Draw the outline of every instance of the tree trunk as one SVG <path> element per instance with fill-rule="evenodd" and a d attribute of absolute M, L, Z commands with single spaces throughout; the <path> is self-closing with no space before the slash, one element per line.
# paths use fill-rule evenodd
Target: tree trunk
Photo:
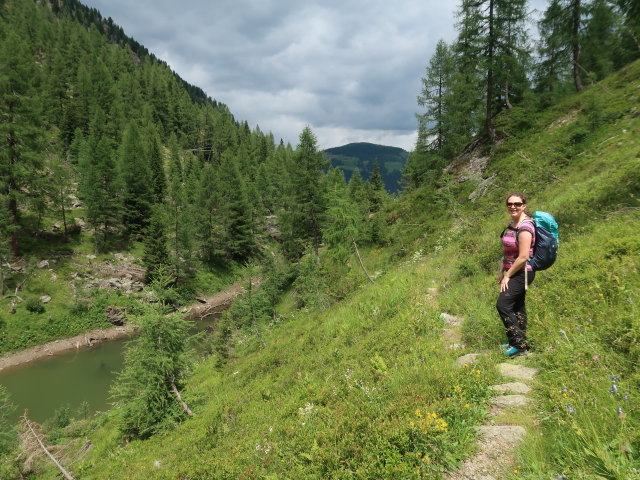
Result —
<path fill-rule="evenodd" d="M 356 243 L 353 239 L 353 243 L 357 257 L 364 272 L 371 283 L 375 284 L 375 282 L 371 276 L 368 273 L 366 269 L 362 259 L 359 253 L 359 251 Z"/>
<path fill-rule="evenodd" d="M 495 142 L 495 132 L 492 121 L 493 117 L 494 84 L 493 71 L 493 67 L 494 45 L 495 41 L 494 34 L 494 0 L 490 0 L 489 5 L 489 26 L 487 52 L 487 60 L 488 64 L 487 75 L 487 95 L 486 106 L 485 129 L 492 142 Z"/>
<path fill-rule="evenodd" d="M 171 385 L 171 390 L 174 395 L 175 395 L 182 407 L 185 413 L 186 413 L 190 416 L 194 416 L 193 412 L 192 412 L 188 406 L 183 400 L 180 393 L 175 384 L 172 380 Z"/>
<path fill-rule="evenodd" d="M 47 449 L 36 432 L 34 430 L 31 425 L 30 421 L 27 417 L 26 409 L 23 416 L 23 420 L 25 425 L 32 435 L 37 441 L 39 445 L 44 452 L 56 466 L 67 480 L 74 480 L 74 479 L 55 458 Z"/>
<path fill-rule="evenodd" d="M 584 86 L 581 79 L 579 62 L 580 52 L 579 30 L 580 26 L 580 12 L 581 8 L 580 4 L 580 0 L 573 0 L 571 5 L 572 13 L 572 53 L 573 75 L 576 91 L 580 92 L 584 90 Z"/>

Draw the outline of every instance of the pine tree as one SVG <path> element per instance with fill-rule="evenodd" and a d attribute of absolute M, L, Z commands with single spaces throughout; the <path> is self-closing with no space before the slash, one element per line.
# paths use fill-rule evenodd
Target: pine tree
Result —
<path fill-rule="evenodd" d="M 247 193 L 246 185 L 240 173 L 236 158 L 232 156 L 230 152 L 226 152 L 223 156 L 222 170 L 221 174 L 224 180 L 224 191 L 225 207 L 224 212 L 226 232 L 226 243 L 225 248 L 229 257 L 235 261 L 242 262 L 248 260 L 253 253 L 255 248 L 254 227 L 253 223 L 252 210 Z"/>
<path fill-rule="evenodd" d="M 526 13 L 524 0 L 462 0 L 459 16 L 462 20 L 458 23 L 459 35 L 455 49 L 462 63 L 458 64 L 459 74 L 452 83 L 454 98 L 459 101 L 463 89 L 469 94 L 474 95 L 471 89 L 477 73 L 481 74 L 484 79 L 484 86 L 481 90 L 485 106 L 484 110 L 483 131 L 494 141 L 496 135 L 493 125 L 495 115 L 505 106 L 509 106 L 511 99 L 510 91 L 517 83 L 521 89 L 526 88 L 525 65 L 521 64 L 526 61 L 528 48 L 525 26 Z M 478 72 L 473 70 L 474 63 L 479 67 Z M 456 82 L 463 82 L 459 87 L 456 92 Z"/>
<path fill-rule="evenodd" d="M 124 132 L 119 151 L 119 169 L 123 186 L 123 206 L 124 210 L 123 219 L 124 226 L 129 233 L 136 234 L 141 234 L 146 226 L 149 218 L 153 201 L 153 183 L 139 128 L 135 121 L 131 121 Z"/>
<path fill-rule="evenodd" d="M 167 221 L 162 208 L 156 206 L 153 210 L 150 220 L 145 232 L 144 243 L 143 241 L 144 249 L 142 264 L 146 268 L 145 277 L 145 282 L 149 284 L 154 281 L 159 270 L 169 265 L 169 253 L 167 248 L 166 227 Z"/>
<path fill-rule="evenodd" d="M 366 184 L 367 193 L 369 204 L 369 212 L 374 213 L 379 211 L 386 197 L 386 193 L 378 160 L 375 159 L 372 173 Z"/>
<path fill-rule="evenodd" d="M 10 30 L 8 33 L 0 32 L 0 97 L 0 154 L 0 193 L 5 200 L 10 224 L 11 250 L 14 257 L 20 256 L 20 204 L 26 200 L 28 191 L 41 191 L 37 186 L 39 172 L 43 166 L 41 154 L 42 134 L 40 127 L 41 115 L 39 109 L 42 101 L 38 96 L 38 83 L 40 79 L 40 71 L 37 67 L 36 59 L 25 39 Z"/>
<path fill-rule="evenodd" d="M 582 78 L 582 71 L 580 55 L 582 48 L 582 41 L 581 32 L 584 27 L 585 10 L 582 0 L 551 0 L 549 5 L 539 25 L 542 36 L 539 51 L 544 57 L 538 72 L 539 83 L 545 90 L 554 89 L 564 76 L 564 71 L 569 74 L 576 91 L 580 91 L 584 89 Z"/>
<path fill-rule="evenodd" d="M 87 222 L 93 227 L 95 247 L 97 251 L 106 245 L 111 228 L 120 225 L 122 206 L 120 194 L 121 190 L 118 178 L 114 151 L 109 140 L 105 136 L 98 139 L 91 135 L 82 145 L 80 149 L 79 169 L 81 173 L 80 180 L 80 193 L 85 205 Z"/>
<path fill-rule="evenodd" d="M 303 129 L 299 137 L 299 142 L 294 155 L 291 173 L 291 198 L 285 218 L 283 233 L 285 237 L 285 250 L 290 258 L 299 258 L 304 252 L 306 243 L 310 243 L 317 257 L 322 237 L 322 229 L 326 208 L 325 187 L 323 181 L 323 170 L 328 166 L 328 162 L 317 148 L 317 139 L 308 126 Z"/>
<path fill-rule="evenodd" d="M 188 324 L 182 319 L 175 316 L 167 316 L 161 312 L 153 312 L 142 318 L 140 332 L 124 353 L 124 367 L 118 376 L 111 393 L 118 407 L 118 428 L 126 439 L 147 438 L 157 432 L 164 423 L 179 420 L 190 412 L 183 400 L 180 391 L 190 364 L 187 346 L 188 332 Z"/>
<path fill-rule="evenodd" d="M 223 201 L 222 203 L 223 193 L 221 183 L 216 171 L 210 162 L 204 165 L 198 186 L 195 206 L 196 216 L 196 234 L 198 238 L 200 254 L 204 261 L 210 265 L 221 260 L 225 254 L 224 245 L 225 229 L 224 224 Z"/>
<path fill-rule="evenodd" d="M 447 109 L 446 98 L 450 91 L 452 83 L 452 78 L 454 71 L 454 62 L 452 52 L 444 41 L 440 40 L 426 70 L 426 76 L 422 78 L 422 89 L 418 99 L 418 105 L 424 108 L 424 113 L 417 115 L 419 126 L 418 132 L 419 136 L 418 142 L 425 145 L 426 149 L 441 153 L 445 151 L 450 140 L 448 133 L 450 127 L 447 115 Z"/>
<path fill-rule="evenodd" d="M 340 263 L 345 263 L 353 253 L 354 249 L 353 244 L 358 238 L 361 225 L 361 213 L 357 204 L 353 201 L 348 188 L 344 184 L 344 177 L 342 177 L 342 184 L 338 181 L 330 181 L 329 184 L 327 218 L 327 222 L 323 230 L 323 237 L 326 241 L 328 254 Z M 330 180 L 332 170 L 329 171 L 328 177 Z M 341 173 L 341 170 L 333 170 L 336 171 Z M 355 174 L 350 178 L 353 180 Z"/>

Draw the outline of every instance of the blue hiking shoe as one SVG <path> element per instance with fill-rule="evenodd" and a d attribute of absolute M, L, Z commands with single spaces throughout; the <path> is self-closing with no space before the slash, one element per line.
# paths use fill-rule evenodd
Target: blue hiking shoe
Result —
<path fill-rule="evenodd" d="M 501 344 L 500 347 L 502 350 L 506 350 L 510 348 L 510 346 L 507 342 L 507 344 Z"/>
<path fill-rule="evenodd" d="M 526 353 L 526 349 L 521 349 L 514 347 L 510 347 L 503 353 L 506 355 L 510 358 L 512 358 L 522 354 Z"/>

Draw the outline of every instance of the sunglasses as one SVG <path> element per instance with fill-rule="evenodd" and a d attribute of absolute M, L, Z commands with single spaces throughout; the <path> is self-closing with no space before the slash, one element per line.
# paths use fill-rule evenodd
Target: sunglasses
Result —
<path fill-rule="evenodd" d="M 523 206 L 525 204 L 521 202 L 507 202 L 506 205 L 508 207 L 516 207 L 518 208 Z"/>

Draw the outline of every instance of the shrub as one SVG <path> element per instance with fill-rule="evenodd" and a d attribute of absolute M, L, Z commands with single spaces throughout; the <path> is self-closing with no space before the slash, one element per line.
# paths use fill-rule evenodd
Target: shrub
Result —
<path fill-rule="evenodd" d="M 45 308 L 41 301 L 37 298 L 29 298 L 31 299 L 27 299 L 25 303 L 25 307 L 28 311 L 32 313 L 36 313 L 40 314 L 45 312 Z"/>

